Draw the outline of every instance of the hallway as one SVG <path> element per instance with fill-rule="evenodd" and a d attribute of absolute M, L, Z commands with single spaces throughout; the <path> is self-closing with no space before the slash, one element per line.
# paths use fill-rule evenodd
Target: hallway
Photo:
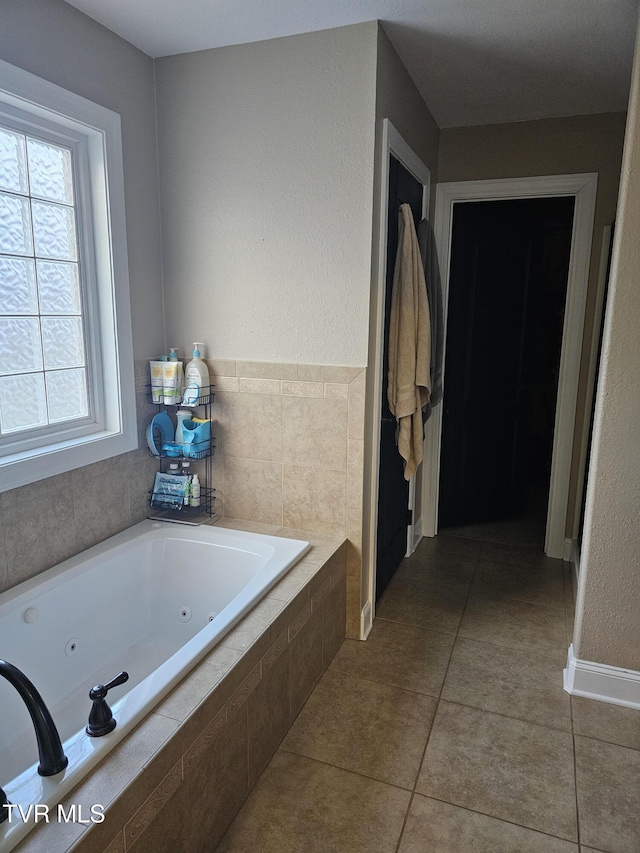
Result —
<path fill-rule="evenodd" d="M 374 628 L 367 643 L 346 640 L 219 846 L 218 853 L 296 853 L 303 850 L 321 853 L 636 853 L 640 848 L 640 712 L 570 696 L 562 690 L 562 672 L 573 628 L 573 598 L 567 566 L 525 548 L 442 535 L 433 540 L 424 539 L 414 557 L 404 560 L 379 604 Z"/>

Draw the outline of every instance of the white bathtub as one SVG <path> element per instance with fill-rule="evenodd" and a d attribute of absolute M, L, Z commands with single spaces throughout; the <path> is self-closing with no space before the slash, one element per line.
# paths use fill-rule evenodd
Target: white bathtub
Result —
<path fill-rule="evenodd" d="M 0 783 L 11 802 L 27 808 L 32 802 L 53 807 L 229 631 L 311 546 L 305 542 L 208 526 L 186 527 L 159 522 L 145 521 L 0 595 L 0 657 L 21 669 L 38 689 L 53 716 L 70 762 L 67 769 L 48 779 L 37 775 L 38 754 L 31 720 L 16 690 L 0 676 Z M 90 738 L 84 732 L 92 704 L 87 695 L 93 685 L 106 682 L 122 670 L 129 672 L 129 682 L 110 691 L 107 698 L 118 726 L 104 737 Z M 0 824 L 0 851 L 9 851 L 31 827 L 14 810 L 12 820 Z"/>

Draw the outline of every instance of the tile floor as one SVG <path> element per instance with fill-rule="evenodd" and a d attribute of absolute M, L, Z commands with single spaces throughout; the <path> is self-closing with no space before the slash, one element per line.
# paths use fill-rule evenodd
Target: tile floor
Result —
<path fill-rule="evenodd" d="M 638 853 L 640 849 L 640 712 L 568 696 L 562 689 L 562 671 L 573 627 L 573 598 L 568 568 L 529 549 L 447 536 L 423 541 L 415 555 L 404 561 L 379 604 L 375 624 L 368 642 L 345 641 L 217 849 L 219 853 L 298 853 Z"/>

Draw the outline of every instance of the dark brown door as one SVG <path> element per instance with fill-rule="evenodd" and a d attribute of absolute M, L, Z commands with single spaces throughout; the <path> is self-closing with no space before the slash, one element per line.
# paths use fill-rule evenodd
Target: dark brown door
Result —
<path fill-rule="evenodd" d="M 454 210 L 448 312 L 439 514 L 439 528 L 517 517 L 534 491 L 549 486 L 556 398 L 573 219 L 574 198 L 559 198 L 457 203 Z"/>
<path fill-rule="evenodd" d="M 383 369 L 383 388 L 379 480 L 376 581 L 376 600 L 381 596 L 406 553 L 407 529 L 409 522 L 408 504 L 409 490 L 408 483 L 404 478 L 404 464 L 396 446 L 396 420 L 389 410 L 387 391 L 389 320 L 394 268 L 398 242 L 398 209 L 402 203 L 410 203 L 416 226 L 420 220 L 422 212 L 423 185 L 391 155 L 390 161 L 385 314 Z"/>

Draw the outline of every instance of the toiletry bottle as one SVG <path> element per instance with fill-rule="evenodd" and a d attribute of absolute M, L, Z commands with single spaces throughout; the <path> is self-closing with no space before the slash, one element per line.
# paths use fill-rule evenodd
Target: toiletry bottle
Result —
<path fill-rule="evenodd" d="M 190 462 L 187 460 L 183 460 L 181 466 L 181 473 L 189 478 L 189 481 L 186 486 L 184 495 L 183 504 L 185 506 L 190 506 L 191 490 L 191 482 L 192 478 L 190 468 Z"/>
<path fill-rule="evenodd" d="M 188 409 L 181 408 L 178 411 L 176 416 L 177 420 L 177 424 L 175 434 L 175 442 L 181 445 L 184 445 L 184 438 L 183 425 L 184 421 L 190 419 L 193 413 Z M 183 448 L 183 455 L 185 455 Z"/>
<path fill-rule="evenodd" d="M 152 402 L 155 404 L 163 404 L 163 374 L 164 362 L 167 362 L 168 358 L 165 354 L 156 359 L 150 361 L 150 375 Z"/>
<path fill-rule="evenodd" d="M 206 396 L 209 392 L 210 381 L 208 368 L 206 364 L 200 357 L 201 353 L 200 348 L 203 344 L 199 342 L 194 342 L 193 359 L 186 365 L 185 372 L 185 382 L 184 405 L 196 405 L 200 396 Z"/>
<path fill-rule="evenodd" d="M 180 403 L 182 398 L 182 363 L 178 361 L 177 352 L 177 348 L 171 348 L 168 362 L 164 364 L 163 375 L 163 401 L 165 405 L 174 405 Z"/>
<path fill-rule="evenodd" d="M 196 507 L 200 506 L 200 482 L 197 473 L 192 476 L 191 482 L 191 491 L 190 504 L 192 507 Z"/>

